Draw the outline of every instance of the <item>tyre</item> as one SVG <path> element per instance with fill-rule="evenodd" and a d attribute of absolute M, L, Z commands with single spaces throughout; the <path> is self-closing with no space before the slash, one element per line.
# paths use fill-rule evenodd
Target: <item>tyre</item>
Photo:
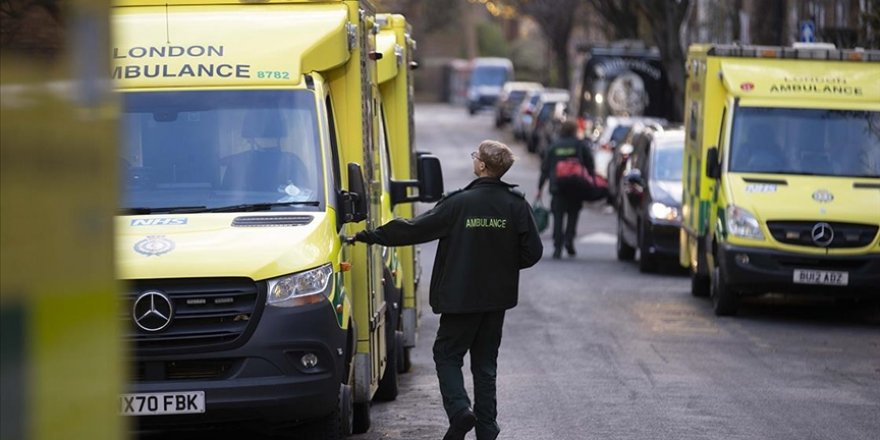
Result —
<path fill-rule="evenodd" d="M 406 363 L 406 358 L 409 354 L 408 351 L 404 347 L 404 336 L 403 332 L 398 330 L 399 331 L 395 331 L 395 336 L 394 338 L 397 363 L 397 370 L 399 374 L 404 373 L 408 371 Z"/>
<path fill-rule="evenodd" d="M 301 431 L 302 437 L 297 436 L 296 438 L 303 438 L 319 440 L 340 440 L 346 438 L 352 433 L 353 421 L 353 400 L 351 386 L 342 383 L 340 386 L 337 408 L 330 414 L 320 419 L 305 426 Z"/>
<path fill-rule="evenodd" d="M 361 434 L 367 432 L 371 425 L 370 402 L 365 402 L 361 403 L 353 403 L 353 419 L 352 432 L 355 434 Z"/>
<path fill-rule="evenodd" d="M 691 271 L 691 292 L 692 296 L 697 297 L 708 297 L 710 293 L 710 282 L 709 278 L 703 275 L 699 275 Z"/>
<path fill-rule="evenodd" d="M 638 230 L 639 230 L 638 238 L 639 248 L 639 270 L 643 273 L 651 273 L 657 271 L 657 261 L 655 257 L 650 254 L 648 242 L 645 230 L 644 223 L 640 222 Z"/>
<path fill-rule="evenodd" d="M 386 340 L 387 352 L 387 360 L 384 373 L 379 382 L 378 388 L 373 398 L 380 401 L 392 401 L 396 399 L 399 393 L 398 380 L 398 364 L 397 357 L 399 353 L 397 349 L 394 337 Z"/>
<path fill-rule="evenodd" d="M 716 316 L 735 316 L 738 310 L 738 298 L 736 292 L 727 285 L 726 281 L 723 277 L 719 266 L 713 269 L 711 280 L 711 295 L 713 306 L 713 310 Z"/>
<path fill-rule="evenodd" d="M 402 373 L 406 373 L 410 371 L 412 367 L 411 355 L 412 347 L 406 347 L 403 351 L 403 368 Z"/>
<path fill-rule="evenodd" d="M 617 237 L 616 244 L 616 249 L 617 259 L 620 261 L 632 261 L 634 258 L 636 249 L 625 242 L 622 232 L 623 225 L 622 224 L 622 220 L 618 217 Z"/>

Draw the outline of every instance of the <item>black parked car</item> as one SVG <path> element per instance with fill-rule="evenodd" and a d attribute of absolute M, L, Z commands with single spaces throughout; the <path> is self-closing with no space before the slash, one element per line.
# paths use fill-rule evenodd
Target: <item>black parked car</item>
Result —
<path fill-rule="evenodd" d="M 618 213 L 617 256 L 620 260 L 634 260 L 636 249 L 639 249 L 639 267 L 642 272 L 655 271 L 659 260 L 677 261 L 679 253 L 679 232 L 681 221 L 682 169 L 684 133 L 681 129 L 669 130 L 646 130 L 634 138 L 632 154 L 628 157 L 621 182 L 621 195 Z"/>
<path fill-rule="evenodd" d="M 611 156 L 607 166 L 606 175 L 608 180 L 610 201 L 613 206 L 619 209 L 621 195 L 619 190 L 622 184 L 621 178 L 629 156 L 633 151 L 633 144 L 637 137 L 641 136 L 646 130 L 662 130 L 668 121 L 661 119 L 637 117 L 633 117 L 623 121 L 618 127 L 627 127 L 626 123 L 630 124 L 626 130 L 624 135 L 616 140 L 612 134 Z"/>

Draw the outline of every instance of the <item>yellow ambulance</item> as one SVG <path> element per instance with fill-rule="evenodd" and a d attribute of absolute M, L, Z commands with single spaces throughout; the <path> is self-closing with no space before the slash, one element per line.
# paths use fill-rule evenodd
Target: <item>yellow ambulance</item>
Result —
<path fill-rule="evenodd" d="M 378 65 L 384 56 L 375 43 L 381 26 L 370 2 L 285 0 L 244 3 L 234 0 L 189 0 L 185 2 L 117 0 L 112 11 L 112 74 L 122 101 L 123 133 L 119 161 L 122 168 L 122 211 L 116 222 L 118 273 L 127 286 L 125 325 L 133 374 L 119 410 L 145 429 L 240 423 L 281 434 L 294 425 L 306 425 L 317 438 L 335 439 L 370 428 L 370 402 L 375 396 L 392 399 L 397 395 L 395 343 L 388 340 L 390 308 L 386 286 L 395 286 L 393 258 L 382 247 L 346 245 L 345 237 L 388 221 L 393 203 L 390 188 L 403 184 L 412 196 L 397 203 L 438 200 L 443 187 L 438 159 L 428 155 L 417 159 L 418 180 L 394 183 L 385 164 L 388 120 L 382 114 Z"/>
<path fill-rule="evenodd" d="M 735 315 L 742 297 L 767 293 L 826 294 L 837 296 L 870 295 L 876 299 L 880 293 L 880 57 L 880 50 L 838 50 L 829 44 L 809 44 L 792 47 L 768 47 L 729 45 L 693 45 L 688 53 L 685 109 L 686 135 L 683 181 L 683 221 L 680 244 L 681 265 L 690 268 L 694 296 L 711 296 L 716 315 Z"/>
<path fill-rule="evenodd" d="M 388 149 L 383 161 L 389 170 L 392 178 L 389 186 L 394 217 L 412 218 L 415 213 L 411 202 L 417 200 L 419 180 L 413 180 L 418 173 L 413 118 L 413 70 L 418 66 L 413 57 L 417 42 L 411 37 L 411 29 L 404 16 L 397 14 L 379 14 L 376 18 L 382 28 L 377 37 L 377 49 L 383 55 L 378 65 L 379 88 L 382 99 L 382 115 L 385 122 L 383 134 L 386 138 Z M 390 248 L 394 256 L 393 271 L 396 292 L 392 306 L 399 311 L 389 327 L 395 329 L 395 340 L 401 348 L 398 355 L 399 372 L 410 371 L 410 351 L 416 344 L 419 319 L 418 299 L 416 293 L 420 278 L 418 251 L 414 246 Z M 422 193 L 437 192 L 423 189 Z"/>

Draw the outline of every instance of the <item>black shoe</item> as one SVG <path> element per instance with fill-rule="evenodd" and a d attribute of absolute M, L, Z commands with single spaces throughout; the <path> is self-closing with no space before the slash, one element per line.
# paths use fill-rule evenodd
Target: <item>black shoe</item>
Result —
<path fill-rule="evenodd" d="M 463 440 L 468 432 L 474 428 L 476 421 L 475 415 L 470 408 L 466 408 L 460 411 L 451 418 L 449 427 L 442 440 Z"/>
<path fill-rule="evenodd" d="M 567 253 L 571 256 L 575 256 L 576 254 L 576 250 L 573 244 L 569 244 L 565 246 Z"/>
<path fill-rule="evenodd" d="M 561 257 L 561 249 L 558 249 L 558 248 L 554 250 L 552 257 L 554 259 L 560 259 Z"/>

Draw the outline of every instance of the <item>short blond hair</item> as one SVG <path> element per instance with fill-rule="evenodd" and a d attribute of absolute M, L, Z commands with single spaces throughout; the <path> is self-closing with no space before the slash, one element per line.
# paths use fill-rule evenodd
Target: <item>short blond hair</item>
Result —
<path fill-rule="evenodd" d="M 489 174 L 493 177 L 500 178 L 507 172 L 514 162 L 515 158 L 510 148 L 503 143 L 493 140 L 484 140 L 479 144 L 478 151 L 480 160 L 483 161 Z"/>

